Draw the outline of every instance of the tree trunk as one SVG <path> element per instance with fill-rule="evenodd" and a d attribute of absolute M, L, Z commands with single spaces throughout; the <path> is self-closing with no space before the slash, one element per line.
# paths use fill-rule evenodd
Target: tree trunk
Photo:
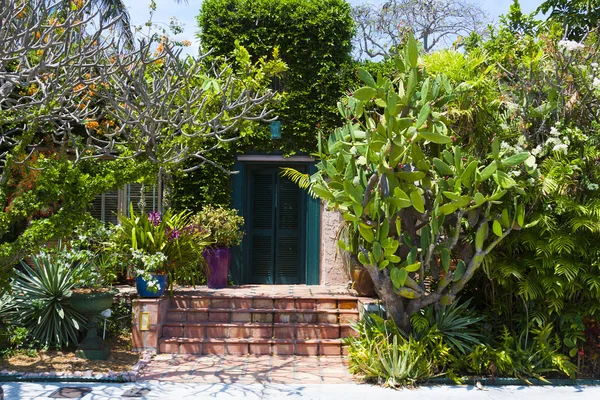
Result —
<path fill-rule="evenodd" d="M 367 265 L 365 267 L 369 273 L 373 281 L 375 289 L 379 297 L 383 302 L 388 315 L 395 323 L 398 328 L 407 334 L 410 334 L 411 330 L 410 316 L 407 312 L 405 305 L 405 299 L 398 295 L 395 291 L 390 277 L 386 274 L 387 270 L 380 270 L 373 266 Z"/>

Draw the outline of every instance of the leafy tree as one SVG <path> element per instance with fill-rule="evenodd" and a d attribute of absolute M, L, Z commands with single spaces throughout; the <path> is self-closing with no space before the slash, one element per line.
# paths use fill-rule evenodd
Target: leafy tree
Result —
<path fill-rule="evenodd" d="M 100 17 L 98 11 L 90 13 L 87 1 L 57 10 L 44 0 L 20 1 L 0 0 L 0 113 L 0 277 L 5 278 L 12 265 L 35 247 L 51 238 L 68 236 L 73 227 L 89 216 L 84 210 L 94 196 L 129 182 L 160 173 L 164 176 L 187 160 L 196 160 L 186 168 L 192 170 L 206 164 L 219 166 L 206 155 L 213 150 L 240 138 L 239 128 L 244 122 L 268 119 L 270 114 L 269 103 L 276 95 L 263 87 L 265 82 L 285 69 L 282 61 L 263 58 L 251 63 L 248 53 L 238 45 L 233 58 L 242 67 L 234 71 L 226 60 L 219 58 L 208 64 L 203 57 L 180 59 L 180 48 L 163 36 L 139 37 L 134 50 L 123 45 L 127 41 L 113 30 L 121 19 L 120 15 L 107 21 Z"/>
<path fill-rule="evenodd" d="M 285 93 L 276 112 L 282 122 L 282 141 L 271 141 L 266 125 L 261 131 L 260 140 L 255 137 L 247 146 L 267 150 L 281 150 L 286 154 L 315 151 L 315 135 L 317 124 L 326 131 L 335 127 L 336 111 L 334 104 L 352 79 L 353 70 L 350 63 L 351 42 L 354 27 L 348 4 L 342 0 L 207 0 L 202 3 L 198 20 L 202 48 L 206 51 L 212 50 L 213 55 L 229 55 L 237 42 L 248 50 L 253 60 L 269 55 L 276 49 L 288 68 L 282 79 L 273 81 L 273 88 Z"/>
<path fill-rule="evenodd" d="M 352 13 L 358 28 L 358 32 L 355 38 L 355 48 L 359 56 L 378 57 L 387 57 L 396 53 L 402 44 L 406 32 L 411 31 L 417 39 L 421 41 L 424 51 L 429 52 L 440 46 L 448 46 L 461 37 L 467 37 L 473 33 L 482 33 L 486 20 L 486 14 L 480 7 L 466 0 L 391 0 L 379 5 L 365 4 L 354 7 Z"/>
<path fill-rule="evenodd" d="M 488 257 L 484 270 L 487 274 L 476 281 L 480 292 L 485 294 L 485 306 L 499 324 L 516 325 L 525 329 L 552 323 L 564 340 L 565 347 L 573 357 L 584 342 L 584 320 L 598 315 L 600 308 L 600 294 L 597 278 L 600 258 L 599 221 L 600 209 L 598 163 L 598 137 L 600 94 L 598 39 L 596 34 L 590 34 L 584 42 L 562 40 L 563 33 L 555 25 L 534 35 L 522 35 L 500 28 L 499 34 L 483 45 L 488 51 L 490 62 L 500 65 L 497 71 L 498 83 L 497 98 L 502 99 L 504 128 L 499 134 L 514 143 L 518 142 L 536 154 L 543 180 L 529 183 L 527 212 L 531 227 L 512 235 Z"/>
<path fill-rule="evenodd" d="M 545 0 L 537 10 L 545 13 L 549 12 L 548 21 L 561 23 L 566 29 L 566 36 L 571 40 L 580 40 L 590 31 L 598 28 L 598 24 L 600 16 L 600 1 L 596 0 Z"/>
<path fill-rule="evenodd" d="M 514 230 L 524 227 L 525 208 L 519 201 L 523 184 L 516 177 L 523 173 L 536 174 L 536 159 L 527 151 L 507 151 L 498 140 L 493 140 L 490 151 L 479 157 L 464 150 L 455 144 L 456 138 L 448 128 L 446 112 L 455 95 L 447 76 L 428 77 L 418 66 L 418 47 L 415 39 L 410 35 L 404 53 L 396 60 L 400 73 L 393 82 L 381 76 L 376 80 L 364 70 L 358 70 L 365 85 L 337 105 L 346 124 L 321 142 L 319 171 L 309 179 L 313 192 L 343 214 L 360 234 L 358 258 L 367 269 L 389 314 L 403 331 L 410 332 L 412 314 L 431 304 L 438 306 L 451 304 L 492 250 Z"/>

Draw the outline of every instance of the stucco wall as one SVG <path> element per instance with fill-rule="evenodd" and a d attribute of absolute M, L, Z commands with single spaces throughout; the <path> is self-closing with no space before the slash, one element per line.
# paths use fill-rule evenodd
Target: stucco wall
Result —
<path fill-rule="evenodd" d="M 320 267 L 321 265 L 320 282 L 323 285 L 346 285 L 350 280 L 346 270 L 343 266 L 341 257 L 338 253 L 337 244 L 337 234 L 343 221 L 340 212 L 328 211 L 326 207 L 321 204 L 321 248 Z"/>

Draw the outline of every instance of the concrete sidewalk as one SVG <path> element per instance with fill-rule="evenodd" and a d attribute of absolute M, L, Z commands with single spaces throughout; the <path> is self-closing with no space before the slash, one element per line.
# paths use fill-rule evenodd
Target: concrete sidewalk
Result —
<path fill-rule="evenodd" d="M 122 395 L 125 391 L 134 387 L 151 389 L 144 399 L 242 399 L 246 400 L 265 399 L 288 399 L 359 400 L 372 399 L 383 400 L 390 399 L 413 400 L 460 400 L 464 399 L 475 400 L 510 400 L 514 399 L 541 400 L 593 400 L 600 399 L 600 386 L 552 387 L 532 387 L 518 386 L 490 387 L 485 390 L 478 390 L 472 386 L 445 386 L 423 387 L 414 390 L 404 389 L 399 391 L 368 385 L 346 384 L 309 384 L 305 385 L 261 384 L 207 384 L 164 382 L 146 382 L 115 384 L 93 383 L 49 383 L 5 382 L 0 384 L 4 388 L 5 400 L 49 399 L 51 393 L 61 387 L 90 387 L 92 392 L 84 396 L 83 400 L 114 399 L 123 399 Z"/>

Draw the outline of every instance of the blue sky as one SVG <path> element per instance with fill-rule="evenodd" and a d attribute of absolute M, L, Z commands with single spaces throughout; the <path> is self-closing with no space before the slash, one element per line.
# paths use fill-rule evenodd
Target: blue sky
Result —
<path fill-rule="evenodd" d="M 196 18 L 203 0 L 188 0 L 187 4 L 183 1 L 178 4 L 173 0 L 156 0 L 158 7 L 153 20 L 157 23 L 168 25 L 171 17 L 177 18 L 184 26 L 184 33 L 175 37 L 179 40 L 190 40 L 193 44 L 190 49 L 190 53 L 195 53 L 198 45 L 195 35 L 197 31 Z M 149 12 L 149 0 L 125 0 L 130 12 L 131 20 L 133 25 L 139 25 L 144 23 L 148 20 Z M 507 12 L 513 0 L 472 0 L 472 3 L 479 4 L 488 14 L 493 21 L 497 21 L 499 16 Z M 521 6 L 524 12 L 528 13 L 533 11 L 541 4 L 543 0 L 521 0 Z M 382 3 L 382 0 L 373 0 L 369 1 L 357 0 L 348 1 L 353 5 L 368 3 L 375 4 Z"/>

